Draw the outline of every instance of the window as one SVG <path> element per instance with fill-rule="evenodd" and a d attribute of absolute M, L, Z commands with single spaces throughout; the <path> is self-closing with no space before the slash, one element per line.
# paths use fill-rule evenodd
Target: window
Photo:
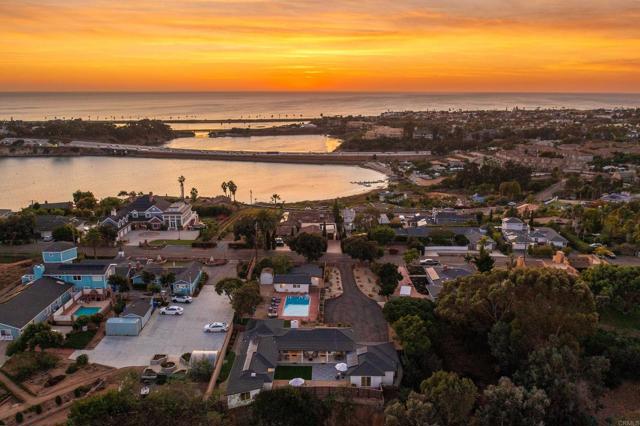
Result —
<path fill-rule="evenodd" d="M 300 284 L 293 284 L 293 288 L 300 288 Z"/>
<path fill-rule="evenodd" d="M 371 377 L 367 376 L 363 376 L 362 378 L 361 376 L 361 386 L 364 387 L 371 387 Z"/>
<path fill-rule="evenodd" d="M 246 401 L 251 399 L 251 397 L 250 392 L 244 392 L 240 394 L 240 400 L 242 401 Z"/>
<path fill-rule="evenodd" d="M 72 280 L 76 281 L 80 281 L 82 280 L 82 276 L 78 275 L 74 275 L 72 278 Z"/>

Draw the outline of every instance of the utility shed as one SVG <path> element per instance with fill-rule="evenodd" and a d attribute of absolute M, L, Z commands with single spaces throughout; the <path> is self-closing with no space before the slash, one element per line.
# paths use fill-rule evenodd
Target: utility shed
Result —
<path fill-rule="evenodd" d="M 138 318 L 127 318 L 109 318 L 106 322 L 106 336 L 138 336 L 142 328 L 141 324 L 141 320 Z"/>

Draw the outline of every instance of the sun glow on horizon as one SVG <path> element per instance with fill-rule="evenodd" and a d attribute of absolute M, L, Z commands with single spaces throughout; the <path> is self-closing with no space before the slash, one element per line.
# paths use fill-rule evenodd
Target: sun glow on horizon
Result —
<path fill-rule="evenodd" d="M 481 91 L 640 92 L 640 5 L 635 0 L 614 0 L 607 2 L 567 0 L 530 2 L 487 0 L 480 6 L 472 0 L 327 1 L 257 0 L 186 0 L 159 2 L 144 0 L 121 4 L 104 0 L 29 0 L 0 4 L 0 91 L 214 91 L 253 90 L 278 91 Z"/>

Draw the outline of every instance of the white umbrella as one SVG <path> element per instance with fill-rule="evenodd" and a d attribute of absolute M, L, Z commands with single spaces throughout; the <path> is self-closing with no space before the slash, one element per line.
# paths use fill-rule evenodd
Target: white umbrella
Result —
<path fill-rule="evenodd" d="M 290 385 L 295 387 L 299 387 L 303 385 L 304 385 L 305 381 L 303 378 L 293 378 L 295 379 L 291 379 L 289 382 Z"/>
<path fill-rule="evenodd" d="M 336 370 L 340 372 L 346 372 L 348 369 L 348 367 L 346 363 L 339 363 L 335 365 Z"/>

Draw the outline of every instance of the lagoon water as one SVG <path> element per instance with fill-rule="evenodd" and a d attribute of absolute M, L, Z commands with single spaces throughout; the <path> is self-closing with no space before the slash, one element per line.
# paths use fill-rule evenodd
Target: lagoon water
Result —
<path fill-rule="evenodd" d="M 234 137 L 221 137 L 209 138 L 206 133 L 200 136 L 174 139 L 166 144 L 167 147 L 179 149 L 192 149 L 226 151 L 267 151 L 290 152 L 333 152 L 340 144 L 340 140 L 332 137 L 321 135 L 294 135 L 272 136 Z"/>
<path fill-rule="evenodd" d="M 233 180 L 238 186 L 236 197 L 238 201 L 249 202 L 251 189 L 254 201 L 268 202 L 272 194 L 278 193 L 285 202 L 327 199 L 358 194 L 383 185 L 365 187 L 349 182 L 358 181 L 373 181 L 386 178 L 382 174 L 372 170 L 354 166 L 263 163 L 220 161 L 100 157 L 70 157 L 66 158 L 0 158 L 0 208 L 18 209 L 29 205 L 32 200 L 53 202 L 70 200 L 73 192 L 78 189 L 91 191 L 98 197 L 115 196 L 120 190 L 150 192 L 161 195 L 179 195 L 178 176 L 182 175 L 186 177 L 185 190 L 187 194 L 193 186 L 202 194 L 207 196 L 223 194 L 220 186 L 223 181 Z"/>

